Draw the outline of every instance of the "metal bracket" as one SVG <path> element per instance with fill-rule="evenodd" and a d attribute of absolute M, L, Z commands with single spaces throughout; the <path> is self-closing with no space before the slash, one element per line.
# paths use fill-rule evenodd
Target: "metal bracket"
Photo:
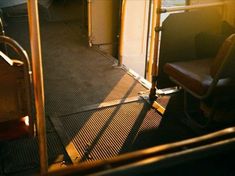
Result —
<path fill-rule="evenodd" d="M 163 28 L 161 26 L 159 27 L 155 27 L 155 32 L 161 32 Z"/>
<path fill-rule="evenodd" d="M 159 96 L 168 95 L 178 92 L 181 90 L 181 87 L 177 86 L 173 87 L 171 87 L 162 89 L 158 89 L 156 90 L 156 94 Z"/>
<path fill-rule="evenodd" d="M 165 8 L 163 8 L 159 10 L 159 13 L 167 13 L 167 9 Z"/>

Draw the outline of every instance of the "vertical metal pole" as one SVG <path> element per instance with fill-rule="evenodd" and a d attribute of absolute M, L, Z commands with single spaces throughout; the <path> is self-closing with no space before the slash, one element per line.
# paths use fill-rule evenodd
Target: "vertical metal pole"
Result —
<path fill-rule="evenodd" d="M 42 175 L 48 172 L 47 148 L 46 132 L 45 123 L 45 118 L 44 97 L 44 90 L 43 75 L 42 64 L 41 51 L 40 34 L 39 27 L 38 6 L 38 0 L 28 0 L 28 10 L 29 24 L 30 38 L 31 50 L 32 60 L 33 80 L 34 88 L 35 104 L 36 110 L 37 128 L 37 132 L 39 144 L 40 169 Z"/>
<path fill-rule="evenodd" d="M 149 42 L 150 29 L 151 21 L 152 5 L 152 1 L 154 0 L 149 0 L 149 5 L 148 20 L 147 35 L 146 48 L 145 63 L 145 68 L 144 77 L 146 80 L 148 70 L 148 66 L 149 54 L 149 45 L 150 47 Z"/>
<path fill-rule="evenodd" d="M 90 48 L 92 45 L 92 2 L 91 1 L 93 0 L 87 0 L 87 4 L 88 12 L 87 10 L 88 16 L 88 38 L 89 42 L 88 40 L 89 44 Z"/>
<path fill-rule="evenodd" d="M 186 5 L 190 5 L 192 3 L 190 1 L 192 0 L 186 0 Z"/>
<path fill-rule="evenodd" d="M 122 0 L 121 15 L 121 27 L 120 31 L 119 46 L 119 60 L 118 64 L 120 67 L 123 63 L 123 52 L 124 36 L 124 29 L 125 23 L 126 7 L 126 0 Z"/>
<path fill-rule="evenodd" d="M 152 84 L 149 97 L 150 101 L 154 101 L 156 97 L 156 86 L 158 71 L 158 63 L 159 47 L 159 38 L 160 26 L 161 14 L 161 10 L 162 0 L 157 0 L 157 11 L 155 13 L 157 14 L 156 18 L 155 37 L 154 51 L 154 55 L 152 67 Z"/>
<path fill-rule="evenodd" d="M 153 0 L 152 18 L 151 33 L 150 48 L 150 53 L 149 58 L 148 69 L 147 80 L 150 81 L 151 81 L 152 69 L 153 59 L 154 55 L 154 51 L 155 37 L 155 30 L 156 22 L 157 12 L 156 14 L 157 10 L 157 0 Z"/>

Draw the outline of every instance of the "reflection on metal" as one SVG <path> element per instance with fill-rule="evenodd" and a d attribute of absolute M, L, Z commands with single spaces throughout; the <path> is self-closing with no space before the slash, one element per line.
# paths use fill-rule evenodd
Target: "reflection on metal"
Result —
<path fill-rule="evenodd" d="M 165 112 L 165 109 L 162 105 L 155 101 L 154 101 L 152 105 L 153 109 L 154 107 L 162 116 Z"/>
<path fill-rule="evenodd" d="M 23 62 L 19 60 L 15 60 L 11 59 L 5 54 L 1 51 L 0 52 L 0 56 L 11 66 L 22 66 L 24 63 Z"/>
<path fill-rule="evenodd" d="M 36 0 L 28 0 L 29 25 L 30 35 L 31 52 L 32 56 L 33 79 L 34 86 L 35 104 L 36 110 L 37 126 L 38 138 L 39 142 L 40 164 L 40 168 L 41 174 L 45 174 L 46 173 L 48 169 L 47 150 L 46 131 L 45 124 L 45 114 L 44 93 L 43 73 L 42 66 L 41 49 L 40 36 L 39 27 L 38 6 L 38 1 Z"/>
<path fill-rule="evenodd" d="M 157 31 L 155 36 L 154 49 L 154 55 L 152 67 L 152 86 L 150 92 L 150 96 L 149 94 L 150 101 L 154 101 L 156 97 L 156 84 L 158 72 L 158 62 L 159 46 L 159 31 Z M 161 8 L 162 2 L 161 0 L 157 0 L 157 10 L 156 25 L 156 29 L 158 29 L 160 28 L 161 14 L 160 12 Z"/>
<path fill-rule="evenodd" d="M 175 86 L 176 87 L 171 87 L 163 89 L 158 89 L 156 92 L 157 95 L 162 96 L 172 94 L 180 91 L 181 89 L 181 87 Z"/>
<path fill-rule="evenodd" d="M 29 116 L 24 116 L 26 117 L 23 117 L 25 125 L 28 126 L 30 125 L 30 121 Z"/>
<path fill-rule="evenodd" d="M 219 2 L 211 3 L 203 4 L 193 5 L 181 6 L 169 7 L 161 8 L 161 13 L 174 12 L 188 10 L 199 9 L 211 7 L 223 6 L 224 5 L 227 3 L 229 3 L 232 1 L 227 1 L 223 2 Z"/>
<path fill-rule="evenodd" d="M 88 43 L 89 41 L 89 46 L 92 47 L 92 8 L 91 10 L 92 6 L 92 0 L 87 0 L 88 15 L 88 41 L 89 39 Z"/>
<path fill-rule="evenodd" d="M 123 54 L 124 38 L 124 30 L 125 26 L 124 28 L 125 23 L 126 7 L 126 0 L 122 0 L 121 13 L 121 24 L 119 43 L 119 60 L 118 65 L 121 66 L 123 62 Z"/>
<path fill-rule="evenodd" d="M 151 82 L 152 67 L 154 54 L 154 49 L 155 33 L 156 20 L 157 14 L 157 0 L 153 0 L 152 18 L 151 34 L 150 47 L 150 52 L 148 65 L 148 69 L 147 80 Z"/>
<path fill-rule="evenodd" d="M 0 55 L 9 65 L 13 66 L 13 60 L 11 59 L 5 54 L 1 51 L 0 50 Z"/>

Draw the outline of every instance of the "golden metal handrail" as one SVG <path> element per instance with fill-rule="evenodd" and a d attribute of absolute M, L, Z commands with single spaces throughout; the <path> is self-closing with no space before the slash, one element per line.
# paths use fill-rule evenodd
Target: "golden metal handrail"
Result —
<path fill-rule="evenodd" d="M 112 173 L 125 173 L 131 170 L 136 173 L 138 173 L 137 168 L 148 167 L 154 166 L 154 168 L 161 169 L 164 164 L 164 166 L 168 165 L 169 166 L 175 163 L 182 162 L 186 159 L 185 156 L 187 156 L 188 161 L 191 157 L 196 158 L 200 158 L 206 155 L 200 155 L 200 153 L 208 154 L 208 156 L 212 155 L 214 151 L 221 152 L 230 149 L 231 145 L 235 146 L 235 127 L 231 127 L 229 128 L 201 136 L 172 143 L 162 145 L 142 150 L 121 155 L 112 159 L 103 160 L 85 163 L 82 163 L 78 165 L 69 166 L 65 168 L 57 169 L 59 170 L 49 171 L 46 175 L 50 176 L 70 175 L 74 174 L 85 175 L 89 174 L 94 175 L 98 174 L 103 175 L 107 175 Z M 160 165 L 155 165 L 160 163 Z"/>
<path fill-rule="evenodd" d="M 197 4 L 193 5 L 179 6 L 169 7 L 165 7 L 161 8 L 161 12 L 160 10 L 161 13 L 174 12 L 188 10 L 199 9 L 211 7 L 215 7 L 222 6 L 231 1 L 227 1 L 225 2 L 217 2 L 213 3 Z"/>
<path fill-rule="evenodd" d="M 47 149 L 46 130 L 45 125 L 45 113 L 44 92 L 43 71 L 42 66 L 41 45 L 40 37 L 39 24 L 38 4 L 38 0 L 28 0 L 28 11 L 29 23 L 30 39 L 31 49 L 32 61 L 33 81 L 34 89 L 35 103 L 36 111 L 37 127 L 37 131 L 39 143 L 40 163 L 40 168 L 41 174 L 43 174 L 47 173 L 48 168 Z"/>

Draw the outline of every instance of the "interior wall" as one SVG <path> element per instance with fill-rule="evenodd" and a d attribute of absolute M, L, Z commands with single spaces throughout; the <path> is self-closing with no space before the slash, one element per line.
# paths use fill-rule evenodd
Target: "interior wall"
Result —
<path fill-rule="evenodd" d="M 93 11 L 91 12 L 92 18 L 91 23 L 92 29 L 92 34 L 91 39 L 93 44 L 97 45 L 101 48 L 100 49 L 110 54 L 114 55 L 115 52 L 117 48 L 117 36 L 119 23 L 118 19 L 119 9 L 119 0 L 93 0 L 91 1 L 92 5 L 91 10 Z"/>
<path fill-rule="evenodd" d="M 131 1 L 126 1 L 126 12 L 125 19 L 124 28 L 123 59 L 123 64 L 130 68 L 139 74 L 139 75 L 144 76 L 145 68 L 146 46 L 147 38 L 148 16 L 149 4 L 149 0 L 129 0 Z"/>
<path fill-rule="evenodd" d="M 229 23 L 235 26 L 235 2 L 232 3 L 232 0 L 231 3 L 230 3 L 224 6 L 226 7 L 222 8 L 222 12 L 223 14 L 224 20 L 228 21 Z M 201 3 L 199 4 L 206 3 L 218 2 L 222 2 L 225 0 L 190 0 L 190 3 L 193 4 L 197 4 Z"/>
<path fill-rule="evenodd" d="M 233 4 L 229 4 L 225 6 L 224 11 L 225 9 L 224 17 L 228 22 L 234 26 L 235 26 L 235 2 L 231 3 Z"/>

